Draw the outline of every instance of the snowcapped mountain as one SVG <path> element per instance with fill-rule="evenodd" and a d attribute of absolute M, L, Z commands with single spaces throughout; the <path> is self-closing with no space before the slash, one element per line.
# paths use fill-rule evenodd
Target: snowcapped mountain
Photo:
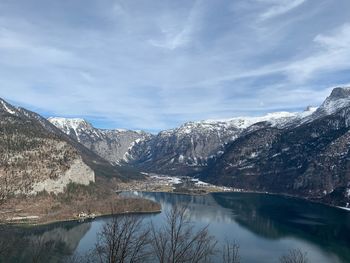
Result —
<path fill-rule="evenodd" d="M 58 128 L 65 133 L 80 142 L 81 138 L 79 137 L 83 134 L 88 132 L 89 131 L 94 131 L 91 135 L 92 136 L 97 138 L 99 136 L 94 130 L 94 129 L 91 124 L 80 118 L 67 118 L 52 117 L 48 118 L 48 122 L 49 121 Z"/>
<path fill-rule="evenodd" d="M 237 117 L 229 119 L 217 120 L 208 120 L 199 122 L 197 123 L 207 124 L 224 125 L 227 127 L 232 127 L 241 129 L 245 129 L 256 123 L 265 122 L 272 127 L 283 128 L 287 126 L 291 125 L 300 120 L 312 114 L 316 111 L 317 107 L 312 107 L 308 106 L 303 112 L 277 112 L 269 113 L 263 116 L 253 117 Z"/>
<path fill-rule="evenodd" d="M 98 129 L 94 127 L 88 122 L 83 119 L 77 118 L 64 118 L 52 117 L 47 119 L 54 125 L 66 134 L 105 159 L 114 164 L 118 164 L 128 150 L 131 145 L 135 140 L 144 138 L 148 134 L 141 131 L 135 131 L 120 129 L 107 130 L 103 129 Z"/>
<path fill-rule="evenodd" d="M 3 153 L 0 159 L 0 169 L 11 161 L 11 166 L 22 165 L 23 161 L 17 162 L 17 158 L 6 158 L 11 155 L 20 156 L 27 154 L 25 164 L 36 172 L 37 167 L 49 173 L 49 166 L 56 165 L 55 171 L 59 177 L 73 164 L 68 161 L 79 160 L 79 165 L 97 172 L 116 174 L 123 166 L 111 166 L 110 163 L 131 165 L 143 171 L 179 175 L 197 175 L 203 180 L 244 189 L 284 193 L 322 200 L 328 203 L 345 206 L 350 203 L 350 150 L 350 87 L 335 88 L 319 108 L 308 107 L 304 112 L 277 112 L 258 117 L 238 117 L 221 120 L 206 120 L 186 123 L 174 129 L 162 131 L 156 135 L 126 130 L 103 130 L 95 128 L 89 123 L 82 119 L 49 118 L 49 122 L 38 114 L 22 108 L 16 108 L 0 99 L 0 127 L 6 127 L 4 138 L 1 142 L 5 143 L 0 149 Z M 38 154 L 33 150 L 28 151 L 17 147 L 17 141 L 24 138 L 23 147 L 39 146 Z M 48 152 L 51 159 L 40 161 L 39 154 Z M 22 182 L 19 178 L 24 175 L 17 172 L 15 180 Z M 35 174 L 48 176 L 42 172 L 30 174 L 36 178 Z M 60 159 L 62 150 L 65 154 L 65 159 Z M 5 148 L 13 143 L 13 149 Z M 48 179 L 43 177 L 36 180 L 42 181 Z M 63 150 L 56 147 L 64 146 Z"/>
<path fill-rule="evenodd" d="M 312 119 L 318 118 L 321 117 L 332 114 L 336 112 L 345 107 L 346 107 L 350 106 L 350 87 L 338 87 L 333 89 L 331 93 L 320 106 L 312 117 Z"/>
<path fill-rule="evenodd" d="M 161 173 L 174 174 L 180 171 L 185 174 L 190 174 L 202 169 L 207 165 L 210 160 L 219 156 L 224 152 L 225 145 L 237 139 L 248 130 L 264 127 L 273 127 L 277 129 L 281 129 L 297 125 L 305 118 L 311 115 L 315 112 L 316 108 L 309 107 L 303 112 L 278 112 L 272 113 L 259 117 L 237 117 L 229 119 L 217 120 L 207 120 L 186 123 L 177 128 L 160 132 L 158 135 L 145 138 L 134 143 L 125 156 L 126 162 L 146 170 Z"/>
<path fill-rule="evenodd" d="M 350 196 L 347 194 L 350 188 L 350 153 L 349 149 L 350 141 L 350 88 L 335 88 L 318 109 L 295 124 L 282 129 L 267 126 L 245 132 L 236 140 L 228 144 L 223 153 L 200 174 L 201 179 L 214 183 L 228 185 L 245 189 L 297 195 L 324 201 L 328 203 L 344 206 L 348 206 L 350 202 Z"/>

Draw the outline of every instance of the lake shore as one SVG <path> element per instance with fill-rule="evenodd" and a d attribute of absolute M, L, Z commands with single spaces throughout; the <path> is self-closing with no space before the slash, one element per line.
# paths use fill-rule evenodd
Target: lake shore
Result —
<path fill-rule="evenodd" d="M 87 187 L 75 185 L 69 189 L 63 194 L 55 195 L 45 193 L 34 196 L 23 196 L 10 198 L 6 203 L 2 204 L 0 212 L 0 224 L 30 225 L 37 225 L 50 224 L 55 222 L 74 221 L 82 220 L 79 214 L 93 215 L 93 217 L 98 217 L 117 214 L 136 213 L 159 213 L 161 210 L 161 205 L 150 200 L 142 199 L 119 197 L 113 190 L 94 186 Z"/>
<path fill-rule="evenodd" d="M 139 198 L 126 198 L 115 193 L 124 192 L 154 192 L 169 193 L 183 195 L 206 195 L 214 193 L 253 193 L 260 194 L 275 195 L 304 200 L 344 210 L 350 212 L 349 208 L 334 205 L 324 202 L 320 199 L 312 198 L 306 198 L 302 196 L 281 193 L 277 193 L 240 189 L 213 185 L 194 180 L 187 177 L 176 178 L 165 176 L 148 176 L 146 180 L 121 183 L 116 188 L 119 190 L 113 190 L 113 188 L 101 187 L 92 187 L 76 186 L 72 189 L 68 189 L 66 193 L 58 196 L 45 194 L 29 197 L 13 198 L 3 205 L 0 211 L 0 224 L 29 225 L 29 226 L 50 224 L 58 222 L 79 221 L 79 213 L 93 214 L 95 218 L 119 214 L 161 213 L 161 205 L 152 201 Z"/>

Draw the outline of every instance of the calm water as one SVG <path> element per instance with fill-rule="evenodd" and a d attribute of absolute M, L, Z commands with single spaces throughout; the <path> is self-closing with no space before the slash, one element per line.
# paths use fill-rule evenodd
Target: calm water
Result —
<path fill-rule="evenodd" d="M 189 203 L 190 218 L 200 227 L 210 223 L 210 232 L 219 240 L 219 244 L 225 240 L 235 240 L 240 246 L 240 252 L 243 263 L 259 262 L 264 263 L 278 262 L 278 258 L 290 248 L 300 248 L 307 252 L 310 262 L 320 263 L 333 262 L 350 263 L 350 212 L 304 201 L 290 198 L 268 195 L 232 193 L 221 193 L 204 196 L 193 196 L 162 193 L 139 193 L 143 196 L 161 203 L 164 210 L 169 209 L 172 205 L 180 203 Z M 0 261 L 5 262 L 29 262 L 33 255 L 40 255 L 40 259 L 44 262 L 60 262 L 62 258 L 75 252 L 82 254 L 94 246 L 97 234 L 103 225 L 110 218 L 101 218 L 92 222 L 86 223 L 61 223 L 43 227 L 25 228 L 8 228 L 1 231 L 0 246 L 6 246 L 6 255 Z M 151 220 L 157 225 L 161 224 L 165 214 L 145 215 L 146 222 Z"/>

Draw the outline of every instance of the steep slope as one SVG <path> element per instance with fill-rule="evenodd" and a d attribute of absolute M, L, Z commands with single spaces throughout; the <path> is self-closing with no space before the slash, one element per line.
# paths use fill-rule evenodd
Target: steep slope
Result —
<path fill-rule="evenodd" d="M 141 174 L 133 169 L 128 167 L 120 167 L 111 165 L 111 163 L 106 160 L 87 148 L 76 140 L 66 134 L 59 129 L 47 120 L 38 114 L 30 111 L 23 108 L 18 108 L 19 112 L 42 126 L 47 131 L 54 134 L 61 139 L 67 142 L 77 150 L 82 157 L 85 163 L 94 170 L 96 176 L 101 177 L 114 178 L 124 180 L 128 180 L 131 178 L 142 178 Z"/>
<path fill-rule="evenodd" d="M 113 164 L 118 164 L 128 150 L 131 145 L 135 140 L 144 138 L 147 134 L 143 132 L 119 129 L 111 130 L 106 130 L 94 128 L 90 123 L 82 119 L 72 119 L 52 117 L 48 119 L 48 120 L 67 135 L 79 142 L 92 151 Z"/>
<path fill-rule="evenodd" d="M 246 133 L 226 147 L 225 153 L 214 161 L 206 171 L 201 174 L 202 179 L 217 183 L 245 189 L 283 193 L 288 193 L 305 197 L 323 199 L 335 204 L 346 206 L 350 201 L 350 196 L 346 194 L 350 188 L 350 154 L 349 150 L 350 138 L 350 93 L 348 88 L 336 88 L 320 107 L 301 124 L 294 127 L 289 127 L 285 129 L 279 129 L 271 127 L 263 127 Z M 341 198 L 330 197 L 336 193 L 340 193 Z"/>
<path fill-rule="evenodd" d="M 44 189 L 50 192 L 62 192 L 64 187 L 71 182 L 83 184 L 87 184 L 91 181 L 96 181 L 105 182 L 105 179 L 112 178 L 119 180 L 126 181 L 132 178 L 142 178 L 143 176 L 132 168 L 126 167 L 113 166 L 109 162 L 70 137 L 37 113 L 21 108 L 15 107 L 0 98 L 0 142 L 1 146 L 0 165 L 0 192 L 17 193 L 34 193 L 42 191 Z"/>
<path fill-rule="evenodd" d="M 223 153 L 226 144 L 235 140 L 248 129 L 252 129 L 253 124 L 259 124 L 258 126 L 282 128 L 295 125 L 302 119 L 313 113 L 315 109 L 311 108 L 306 111 L 301 113 L 295 113 L 283 112 L 271 113 L 261 117 L 240 117 L 224 120 L 209 120 L 197 122 L 188 122 L 178 128 L 161 132 L 155 136 L 150 136 L 136 141 L 129 150 L 125 157 L 127 162 L 144 170 L 159 173 L 188 175 L 199 172 L 207 165 L 210 160 L 219 156 Z"/>
<path fill-rule="evenodd" d="M 73 182 L 86 185 L 95 181 L 95 175 L 93 170 L 84 162 L 82 157 L 74 147 L 55 134 L 44 128 L 37 119 L 28 117 L 24 109 L 18 109 L 0 99 L 0 177 L 1 193 L 7 192 L 13 194 L 34 194 L 44 190 L 55 193 L 62 192 L 67 184 Z"/>

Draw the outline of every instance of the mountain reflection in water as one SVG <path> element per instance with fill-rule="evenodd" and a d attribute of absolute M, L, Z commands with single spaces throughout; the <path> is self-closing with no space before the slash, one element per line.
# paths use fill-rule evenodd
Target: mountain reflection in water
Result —
<path fill-rule="evenodd" d="M 166 208 L 179 203 L 188 203 L 191 217 L 193 221 L 210 223 L 210 230 L 222 243 L 227 239 L 232 239 L 238 242 L 241 248 L 242 262 L 255 262 L 258 257 L 260 262 L 277 262 L 279 256 L 289 249 L 298 248 L 307 251 L 311 262 L 350 262 L 350 213 L 344 210 L 293 198 L 273 195 L 246 193 L 216 193 L 205 196 L 173 195 L 165 193 L 138 193 L 142 196 L 160 202 Z"/>
<path fill-rule="evenodd" d="M 209 224 L 210 233 L 215 236 L 218 241 L 218 248 L 227 240 L 234 240 L 240 245 L 241 263 L 269 263 L 278 262 L 279 257 L 290 249 L 299 248 L 307 252 L 310 262 L 325 263 L 341 263 L 350 262 L 350 213 L 343 210 L 292 198 L 270 195 L 247 193 L 217 193 L 204 196 L 197 196 L 163 193 L 155 193 L 139 192 L 131 194 L 154 200 L 162 204 L 163 213 L 155 215 L 139 215 L 145 217 L 145 223 L 152 221 L 159 226 L 164 222 L 164 212 L 176 204 L 187 204 L 190 218 L 200 227 Z M 110 218 L 104 217 L 89 223 L 64 223 L 46 226 L 27 228 L 7 228 L 1 232 L 0 242 L 5 240 L 11 247 L 6 261 L 2 258 L 1 262 L 24 262 L 36 253 L 35 244 L 45 243 L 53 244 L 43 254 L 45 260 L 40 262 L 59 262 L 67 256 L 75 252 L 81 254 L 86 252 L 93 247 L 96 241 L 96 235 Z M 219 257 L 216 262 L 220 262 Z"/>
<path fill-rule="evenodd" d="M 9 227 L 1 230 L 0 243 L 0 262 L 50 262 L 54 263 L 59 262 L 64 262 L 66 258 L 73 254 L 77 247 L 80 241 L 89 230 L 91 226 L 91 223 L 86 223 L 80 224 L 76 222 L 66 222 L 64 223 L 60 223 L 35 227 Z"/>

